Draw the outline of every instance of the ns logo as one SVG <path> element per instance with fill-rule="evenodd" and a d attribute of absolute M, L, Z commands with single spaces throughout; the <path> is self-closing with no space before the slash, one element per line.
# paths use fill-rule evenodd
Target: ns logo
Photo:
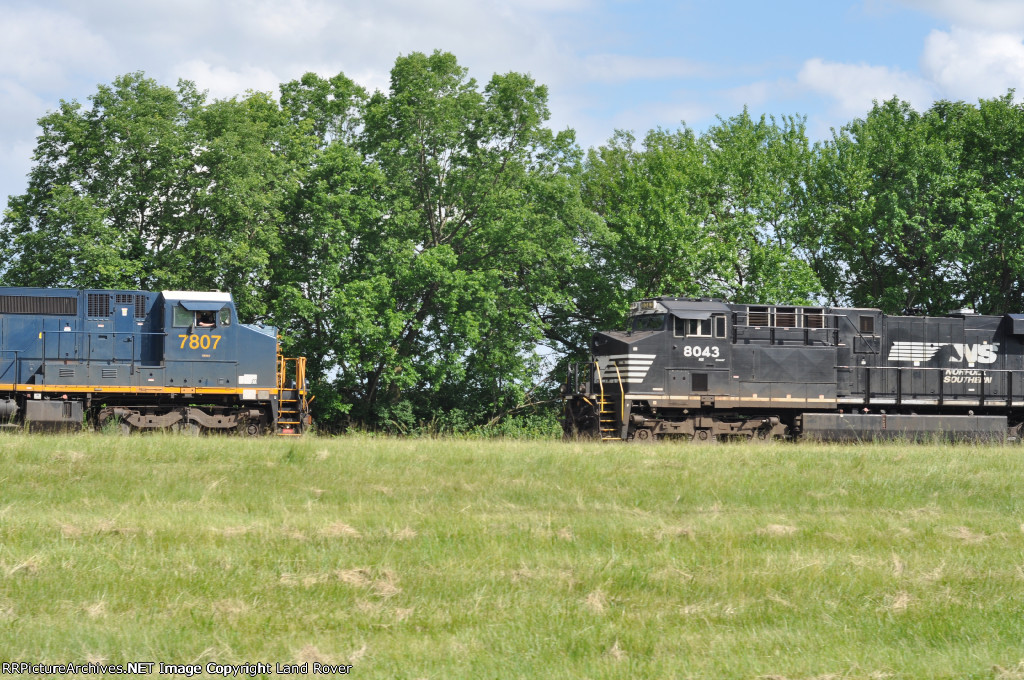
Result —
<path fill-rule="evenodd" d="M 910 342 L 894 342 L 889 353 L 889 361 L 898 362 L 912 362 L 916 365 L 920 363 L 929 361 L 944 347 L 950 347 L 949 362 L 954 363 L 966 362 L 970 364 L 978 363 L 983 364 L 993 364 L 997 359 L 999 343 L 986 344 L 942 343 Z"/>

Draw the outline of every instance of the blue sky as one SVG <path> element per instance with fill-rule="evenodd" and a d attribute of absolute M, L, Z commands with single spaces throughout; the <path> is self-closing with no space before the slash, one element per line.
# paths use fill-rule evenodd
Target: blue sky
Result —
<path fill-rule="evenodd" d="M 660 2 L 633 0 L 95 0 L 0 0 L 0 196 L 24 192 L 39 118 L 65 98 L 85 102 L 99 84 L 138 69 L 168 85 L 187 77 L 214 97 L 231 97 L 252 89 L 276 92 L 277 86 L 308 71 L 331 75 L 342 72 L 371 89 L 386 88 L 389 70 L 398 54 L 451 50 L 480 82 L 495 72 L 525 71 L 549 86 L 553 128 L 573 127 L 584 147 L 602 144 L 618 128 L 641 134 L 654 127 L 676 128 L 682 121 L 699 130 L 748 106 L 754 114 L 807 115 L 809 133 L 817 140 L 870 108 L 872 100 L 898 95 L 922 110 L 939 98 L 974 101 L 1024 89 L 1024 0 L 739 0 Z"/>

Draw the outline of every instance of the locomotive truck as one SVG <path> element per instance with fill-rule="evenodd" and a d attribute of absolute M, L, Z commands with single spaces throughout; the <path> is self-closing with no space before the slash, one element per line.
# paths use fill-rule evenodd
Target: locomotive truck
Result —
<path fill-rule="evenodd" d="M 734 438 L 760 441 L 792 437 L 853 441 L 890 438 L 940 438 L 1019 441 L 1024 418 L 1024 314 L 979 315 L 966 308 L 942 317 L 885 315 L 879 309 L 731 304 L 712 298 L 657 297 L 632 303 L 626 331 L 597 332 L 592 338 L 592 362 L 571 367 L 563 392 L 565 435 L 640 441 L 671 437 L 703 442 Z"/>
<path fill-rule="evenodd" d="M 299 436 L 310 424 L 304 358 L 282 356 L 274 327 L 239 323 L 232 295 L 222 292 L 43 289 L 39 288 L 0 288 L 0 418 L 5 426 L 27 426 L 31 429 L 78 429 L 84 425 L 118 428 L 126 432 L 161 429 L 191 432 L 238 432 L 254 435 L 268 433 Z"/>

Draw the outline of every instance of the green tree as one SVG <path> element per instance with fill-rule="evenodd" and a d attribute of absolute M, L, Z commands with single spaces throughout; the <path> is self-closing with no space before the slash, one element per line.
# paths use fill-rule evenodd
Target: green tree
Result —
<path fill-rule="evenodd" d="M 171 275 L 162 265 L 160 256 L 180 239 L 177 217 L 189 211 L 198 189 L 188 176 L 192 150 L 197 146 L 189 125 L 204 101 L 190 83 L 180 83 L 177 90 L 159 85 L 139 73 L 119 77 L 111 86 L 101 85 L 87 110 L 75 101 L 62 101 L 58 110 L 42 118 L 27 193 L 11 198 L 3 222 L 4 261 L 3 280 L 17 285 L 149 287 Z"/>
<path fill-rule="evenodd" d="M 543 336 L 544 322 L 535 309 L 565 301 L 553 272 L 573 250 L 570 232 L 556 214 L 547 211 L 553 200 L 573 198 L 562 169 L 577 156 L 570 132 L 556 135 L 543 126 L 549 115 L 546 89 L 522 74 L 495 75 L 482 90 L 450 53 L 436 52 L 431 55 L 415 53 L 397 60 L 391 74 L 390 92 L 373 94 L 368 103 L 358 144 L 363 154 L 380 172 L 381 217 L 373 230 L 361 234 L 358 243 L 360 278 L 344 288 L 351 316 L 345 324 L 360 334 L 339 360 L 338 386 L 364 420 L 407 425 L 410 418 L 425 418 L 458 408 L 474 421 L 513 407 L 521 400 L 539 362 L 534 349 Z"/>
<path fill-rule="evenodd" d="M 711 241 L 715 264 L 704 289 L 735 303 L 808 303 L 820 292 L 821 284 L 801 254 L 794 233 L 803 216 L 803 192 L 811 161 L 811 151 L 803 119 L 791 117 L 779 121 L 762 116 L 755 121 L 746 110 L 731 119 L 722 119 L 703 136 L 710 182 L 706 200 L 707 214 L 702 224 Z"/>
<path fill-rule="evenodd" d="M 380 178 L 375 165 L 367 161 L 355 145 L 367 93 L 342 74 L 326 79 L 310 73 L 281 87 L 281 106 L 291 125 L 292 134 L 285 153 L 297 176 L 284 202 L 280 234 L 283 247 L 272 262 L 272 303 L 274 320 L 283 330 L 287 352 L 308 357 L 308 370 L 316 396 L 315 411 L 322 422 L 338 423 L 351 408 L 355 394 L 338 392 L 333 380 L 350 372 L 353 359 L 370 362 L 388 347 L 381 342 L 376 310 L 385 307 L 378 296 L 390 283 L 370 270 L 375 254 L 370 244 L 378 237 L 378 229 L 386 209 L 379 194 Z"/>
<path fill-rule="evenodd" d="M 964 196 L 970 191 L 962 174 L 964 122 L 973 117 L 969 105 L 940 102 L 922 116 L 907 104 L 895 98 L 875 105 L 864 119 L 855 120 L 834 134 L 831 141 L 817 146 L 814 168 L 808 179 L 808 210 L 798 235 L 832 302 L 877 307 L 894 314 L 911 308 L 942 314 L 956 304 L 964 285 L 961 255 L 967 221 L 971 218 Z"/>
<path fill-rule="evenodd" d="M 935 104 L 936 108 L 951 109 L 959 115 L 957 130 L 962 140 L 962 154 L 959 192 L 964 203 L 959 255 L 954 260 L 958 269 L 958 280 L 963 280 L 962 301 L 983 313 L 998 314 L 1024 311 L 1024 106 L 1013 102 L 1013 91 L 1002 97 L 979 101 L 977 107 L 944 103 Z"/>

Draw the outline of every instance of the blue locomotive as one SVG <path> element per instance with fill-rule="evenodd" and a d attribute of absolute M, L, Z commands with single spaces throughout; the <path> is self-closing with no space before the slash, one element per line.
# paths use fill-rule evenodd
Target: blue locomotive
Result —
<path fill-rule="evenodd" d="M 300 434 L 310 425 L 304 359 L 281 355 L 275 327 L 239 323 L 232 296 L 225 292 L 94 290 L 26 288 L 0 288 L 0 418 L 9 426 L 26 425 L 31 429 L 76 429 L 88 424 L 98 428 L 116 427 L 126 432 L 160 429 L 193 432 L 222 432 Z"/>
<path fill-rule="evenodd" d="M 965 309 L 940 317 L 886 315 L 878 309 L 734 304 L 712 299 L 661 297 L 634 302 L 626 330 L 595 333 L 589 370 L 575 370 L 564 387 L 564 433 L 618 440 L 650 440 L 671 437 L 700 442 L 733 439 L 763 440 L 796 437 L 832 440 L 939 437 L 957 439 L 1020 440 L 1024 432 L 1024 314 L 980 315 Z"/>

